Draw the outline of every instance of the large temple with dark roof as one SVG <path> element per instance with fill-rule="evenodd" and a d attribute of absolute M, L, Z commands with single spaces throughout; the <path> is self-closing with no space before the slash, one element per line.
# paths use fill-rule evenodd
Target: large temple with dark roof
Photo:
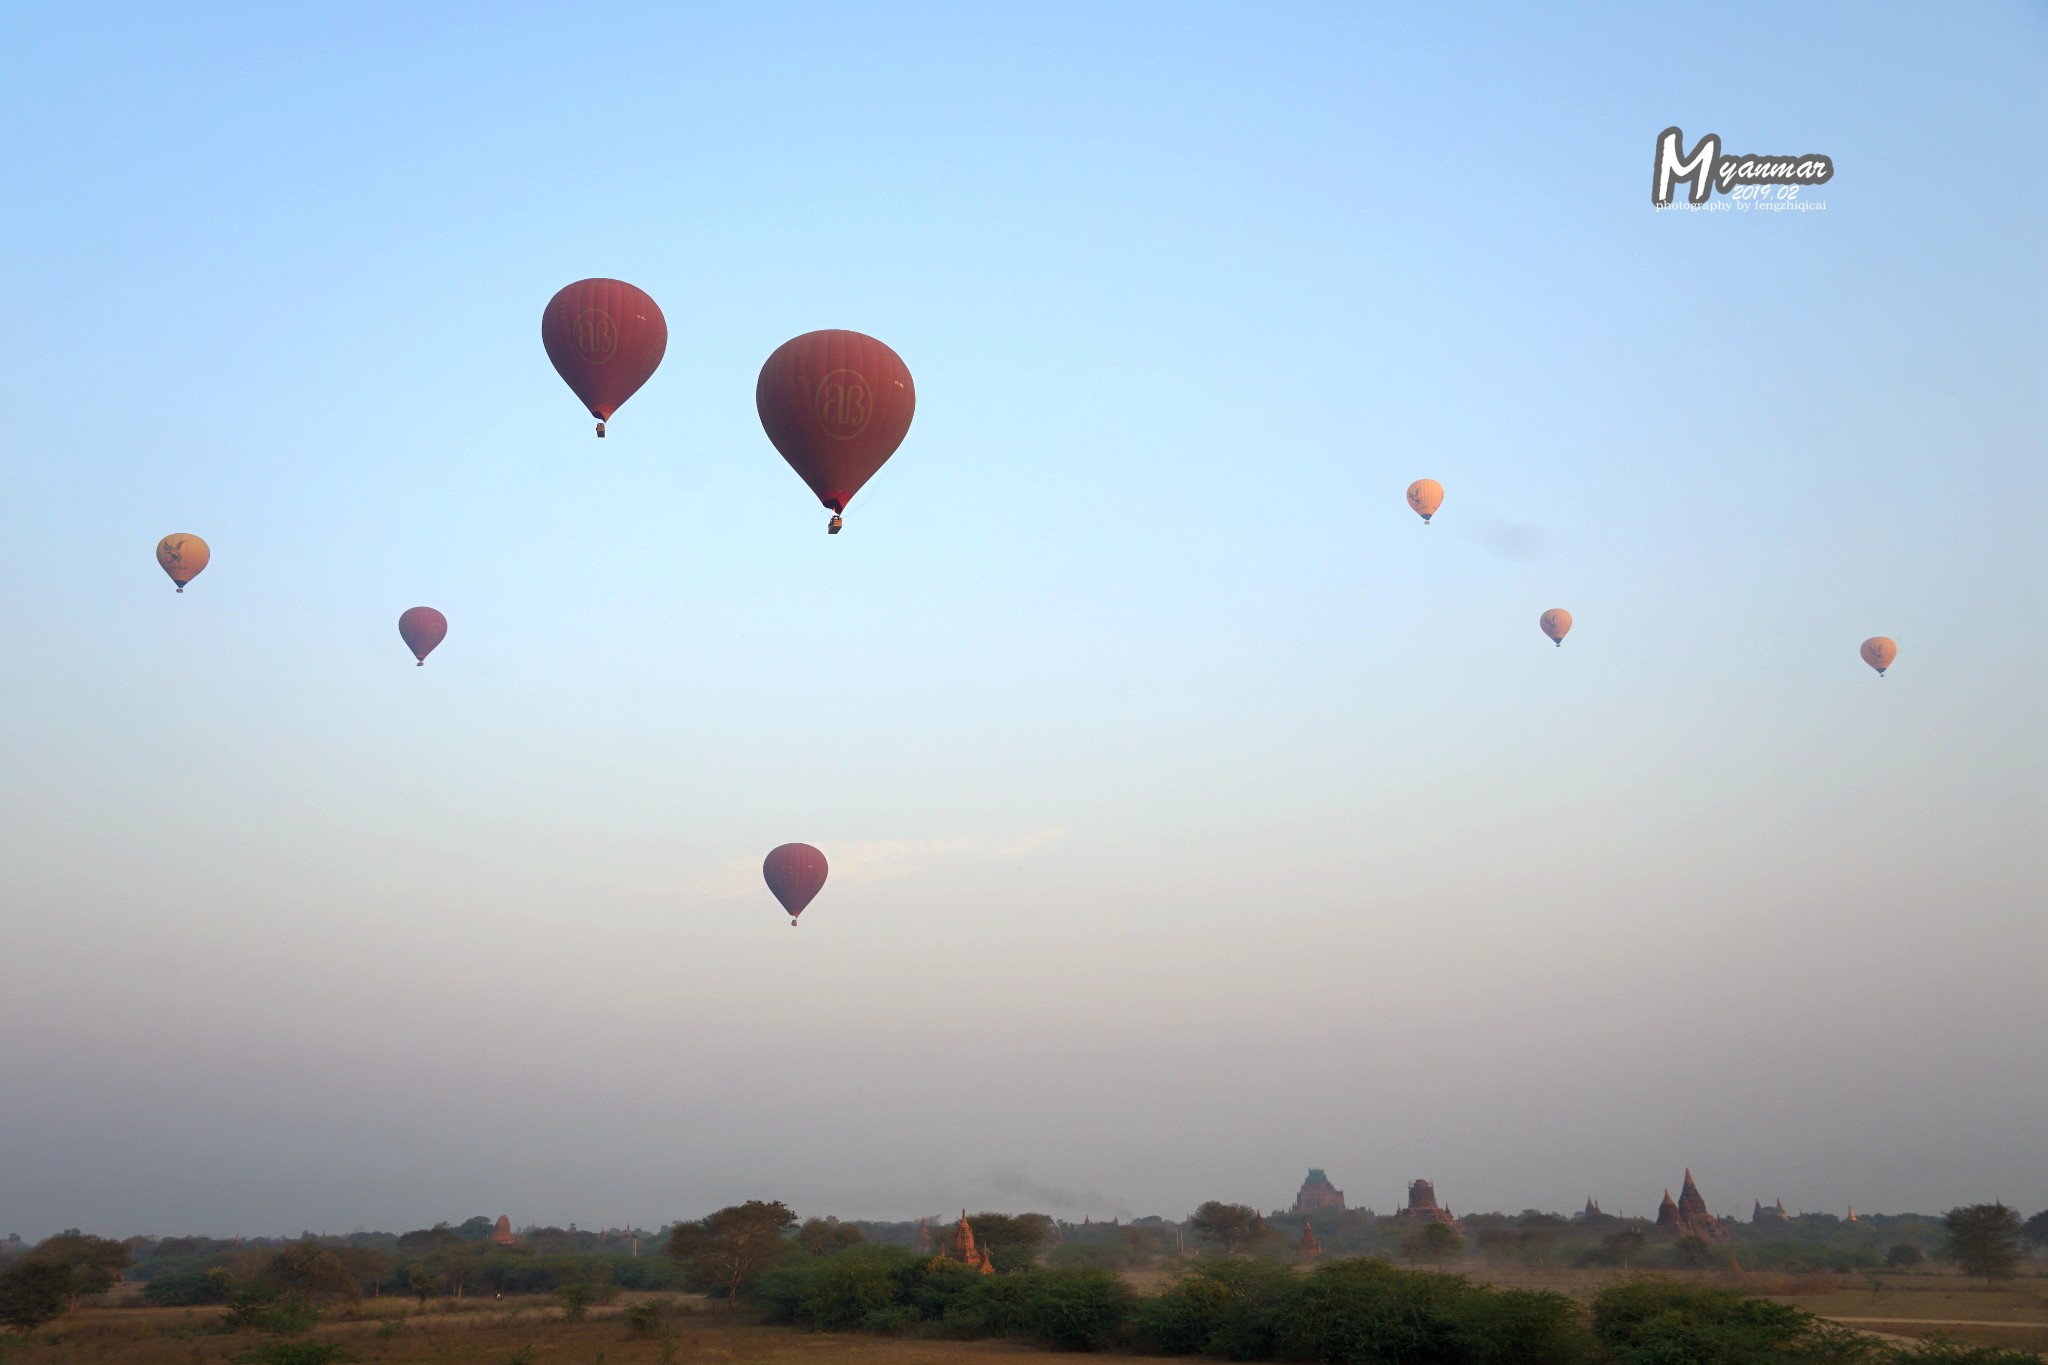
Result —
<path fill-rule="evenodd" d="M 1322 1168 L 1311 1168 L 1298 1193 L 1291 1213 L 1310 1213 L 1324 1211 L 1344 1211 L 1346 1206 L 1343 1192 L 1332 1185 Z"/>

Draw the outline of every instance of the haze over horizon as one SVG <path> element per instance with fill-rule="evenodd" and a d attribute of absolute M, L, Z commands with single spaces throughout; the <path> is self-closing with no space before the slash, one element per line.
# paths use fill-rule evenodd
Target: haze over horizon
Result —
<path fill-rule="evenodd" d="M 1143 4 L 991 11 L 882 5 L 855 31 L 802 4 L 718 16 L 623 4 L 589 30 L 532 10 L 21 7 L 0 20 L 12 195 L 0 205 L 6 591 L 0 709 L 0 1235 L 400 1230 L 481 1213 L 541 1224 L 657 1224 L 753 1196 L 852 1218 L 980 1208 L 1180 1217 L 1205 1198 L 1283 1206 L 1310 1165 L 1382 1213 L 1420 1176 L 1454 1209 L 1649 1212 L 1690 1165 L 1712 1208 L 1935 1213 L 1978 1200 L 2047 1208 L 2047 632 L 2048 278 L 2042 248 L 2048 16 L 2011 4 L 1490 15 Z M 822 326 L 883 338 L 917 377 L 916 423 L 839 534 L 760 432 L 752 385 L 775 345 Z M 539 314 L 557 288 L 597 274 L 646 288 L 669 319 L 667 359 L 599 440 L 541 351 Z M 1825 212 L 1660 214 L 1646 195 L 1655 136 L 1672 124 L 1740 151 L 1832 156 Z M 759 884 L 761 855 L 790 839 L 823 848 L 832 878 L 793 933 Z M 213 564 L 178 597 L 150 553 L 173 530 L 205 536 Z M 416 603 L 447 613 L 448 641 L 417 669 L 394 625 Z M 1401 497 L 1423 475 L 1447 490 L 1427 528 Z M 1900 645 L 1882 680 L 1855 653 L 1876 633 Z M 1561 650 L 1535 624 L 1554 605 L 1577 618 Z"/>

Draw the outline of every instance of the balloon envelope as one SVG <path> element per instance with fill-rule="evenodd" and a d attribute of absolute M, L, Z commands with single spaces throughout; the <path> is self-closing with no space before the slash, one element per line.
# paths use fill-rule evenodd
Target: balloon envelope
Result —
<path fill-rule="evenodd" d="M 665 352 L 667 333 L 664 315 L 649 295 L 632 285 L 608 278 L 589 278 L 564 287 L 549 301 L 543 316 L 543 339 L 549 358 L 566 383 L 601 425 L 653 375 Z"/>
<path fill-rule="evenodd" d="M 179 592 L 206 567 L 210 559 L 210 548 L 202 538 L 188 533 L 173 533 L 162 538 L 156 548 L 156 556 L 159 564 L 176 585 Z"/>
<path fill-rule="evenodd" d="M 399 619 L 399 628 L 402 639 L 422 666 L 427 655 L 434 650 L 447 634 L 448 626 L 445 616 L 436 609 L 421 606 L 406 610 Z"/>
<path fill-rule="evenodd" d="M 1860 654 L 1864 661 L 1882 676 L 1895 660 L 1897 653 L 1896 643 L 1890 637 L 1871 637 L 1863 642 L 1860 648 Z"/>
<path fill-rule="evenodd" d="M 1440 506 L 1444 497 L 1441 485 L 1433 479 L 1419 479 L 1407 488 L 1407 502 L 1427 523 Z"/>
<path fill-rule="evenodd" d="M 909 430 L 915 408 L 915 390 L 909 371 L 899 356 L 884 343 L 854 331 L 828 330 L 803 334 L 783 344 L 766 360 L 757 382 L 757 410 L 768 438 L 824 505 L 838 513 L 896 450 Z"/>
<path fill-rule="evenodd" d="M 1555 608 L 1544 612 L 1540 619 L 1540 626 L 1546 636 L 1560 645 L 1572 627 L 1573 619 L 1568 610 Z"/>
<path fill-rule="evenodd" d="M 794 921 L 822 889 L 828 873 L 827 861 L 821 851 L 804 843 L 788 843 L 771 850 L 764 861 L 763 875 L 771 892 Z"/>

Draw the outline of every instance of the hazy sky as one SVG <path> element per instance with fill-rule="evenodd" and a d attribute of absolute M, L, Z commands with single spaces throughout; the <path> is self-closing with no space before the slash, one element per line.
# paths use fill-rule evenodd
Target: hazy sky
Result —
<path fill-rule="evenodd" d="M 0 672 L 0 1234 L 402 1229 L 447 1219 L 653 1224 L 751 1196 L 854 1217 L 985 1207 L 1179 1215 L 1206 1197 L 1284 1205 L 1309 1165 L 1383 1212 L 1421 1175 L 1455 1208 L 1650 1210 L 1690 1164 L 1715 1210 L 2048 1206 L 2048 720 L 2048 480 L 2047 19 L 2039 5 L 1454 9 L 1336 5 L 604 6 L 161 7 L 24 4 L 0 13 L 0 392 L 7 668 Z M 753 378 L 781 340 L 823 326 L 883 337 L 917 376 L 917 422 L 840 534 L 759 431 Z M 670 320 L 667 360 L 600 442 L 540 347 L 541 308 L 560 285 L 595 274 L 646 287 Z M 1672 123 L 1743 152 L 1831 155 L 1821 212 L 1658 214 L 1648 200 L 1654 138 Z M 787 839 L 821 845 L 834 876 L 794 933 L 758 883 L 761 854 Z M 181 598 L 151 559 L 165 532 L 206 536 L 214 563 Z M 448 614 L 448 642 L 416 669 L 394 622 L 420 602 Z M 1448 490 L 1429 528 L 1401 499 L 1426 474 Z M 1884 680 L 1855 651 L 1879 632 L 1900 646 Z M 1555 650 L 1535 621 L 1562 604 L 1578 624 Z"/>

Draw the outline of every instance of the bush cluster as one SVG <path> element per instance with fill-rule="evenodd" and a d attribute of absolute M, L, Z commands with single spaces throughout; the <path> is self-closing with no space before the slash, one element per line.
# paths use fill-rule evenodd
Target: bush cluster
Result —
<path fill-rule="evenodd" d="M 1903 1347 L 1863 1336 L 1791 1307 L 1740 1293 L 1647 1276 L 1614 1285 L 1595 1296 L 1590 1317 L 1571 1299 L 1555 1292 L 1492 1289 L 1451 1274 L 1402 1268 L 1371 1257 L 1331 1260 L 1304 1274 L 1279 1261 L 1237 1257 L 1197 1261 L 1161 1293 L 1139 1299 L 1115 1273 L 1093 1266 L 1055 1266 L 984 1277 L 957 1263 L 891 1246 L 871 1245 L 785 1261 L 762 1275 L 754 1292 L 768 1319 L 814 1330 L 1028 1338 L 1063 1350 L 1088 1351 L 1113 1347 L 1149 1355 L 1359 1365 L 1847 1365 L 2024 1365 L 2032 1356 L 1933 1344 Z"/>
<path fill-rule="evenodd" d="M 831 1254 L 784 1262 L 763 1274 L 755 1292 L 769 1319 L 822 1331 L 865 1330 L 892 1334 L 922 1328 L 957 1337 L 1026 1336 L 1064 1349 L 1091 1350 L 1109 1344 L 1121 1330 L 1137 1301 L 1133 1292 L 1114 1272 L 1087 1266 L 1023 1270 L 1003 1275 L 983 1276 L 954 1261 L 924 1256 L 900 1247 L 865 1245 Z"/>

